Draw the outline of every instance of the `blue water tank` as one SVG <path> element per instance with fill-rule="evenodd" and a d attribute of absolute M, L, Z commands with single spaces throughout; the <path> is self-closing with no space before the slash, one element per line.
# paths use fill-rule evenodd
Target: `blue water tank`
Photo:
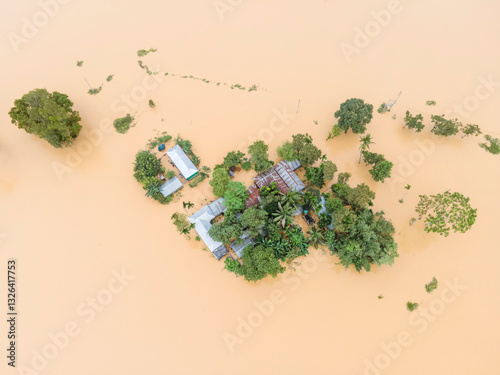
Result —
<path fill-rule="evenodd" d="M 165 149 L 165 145 L 164 144 L 160 144 L 158 148 L 158 151 L 163 151 Z"/>

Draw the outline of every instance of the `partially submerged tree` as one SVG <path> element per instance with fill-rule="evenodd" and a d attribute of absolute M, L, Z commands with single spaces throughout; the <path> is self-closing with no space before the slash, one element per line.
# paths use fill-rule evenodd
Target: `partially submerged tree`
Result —
<path fill-rule="evenodd" d="M 360 136 L 360 148 L 359 146 L 360 152 L 359 160 L 358 165 L 359 163 L 360 165 L 363 152 L 368 150 L 369 149 L 371 144 L 374 144 L 374 142 L 373 142 L 370 134 L 365 135 L 364 137 Z"/>
<path fill-rule="evenodd" d="M 470 229 L 475 222 L 477 214 L 477 209 L 473 209 L 469 203 L 470 199 L 457 192 L 453 193 L 447 191 L 442 194 L 430 195 L 420 195 L 420 200 L 416 207 L 416 213 L 420 216 L 416 219 L 413 218 L 410 225 L 412 225 L 417 221 L 425 217 L 425 224 L 424 231 L 429 232 L 437 233 L 441 235 L 448 236 L 451 231 L 464 233 Z"/>
<path fill-rule="evenodd" d="M 489 142 L 489 144 L 485 143 L 479 143 L 479 146 L 484 149 L 488 152 L 492 154 L 496 155 L 500 153 L 500 139 L 496 138 L 494 138 L 490 135 L 485 135 L 485 139 Z"/>
<path fill-rule="evenodd" d="M 149 178 L 155 178 L 162 173 L 162 168 L 161 161 L 153 154 L 149 151 L 144 150 L 137 153 L 134 166 L 134 176 L 137 181 L 144 184 Z"/>
<path fill-rule="evenodd" d="M 224 221 L 215 223 L 209 228 L 209 234 L 213 240 L 221 242 L 225 244 L 229 244 L 233 239 L 239 240 L 241 235 L 243 234 L 243 230 L 241 222 L 237 219 L 234 211 L 227 210 L 224 216 Z"/>
<path fill-rule="evenodd" d="M 224 158 L 223 164 L 226 169 L 230 169 L 240 165 L 245 161 L 244 157 L 245 155 L 243 152 L 239 151 L 230 151 Z"/>
<path fill-rule="evenodd" d="M 259 230 L 261 230 L 264 226 L 268 217 L 267 212 L 255 206 L 251 206 L 242 213 L 240 220 L 242 227 L 248 231 L 251 238 L 256 238 L 259 234 Z"/>
<path fill-rule="evenodd" d="M 371 120 L 373 116 L 373 105 L 367 104 L 361 99 L 351 98 L 342 103 L 339 110 L 335 112 L 334 116 L 339 119 L 338 122 L 338 127 L 347 133 L 348 129 L 352 129 L 353 133 L 360 134 L 366 132 L 366 126 Z"/>
<path fill-rule="evenodd" d="M 307 143 L 302 147 L 298 153 L 298 158 L 301 164 L 304 168 L 306 168 L 314 164 L 320 158 L 322 154 L 321 150 L 311 143 Z"/>
<path fill-rule="evenodd" d="M 443 117 L 444 115 L 441 116 L 437 115 L 432 115 L 431 119 L 435 126 L 431 130 L 431 132 L 437 135 L 445 136 L 449 136 L 457 134 L 462 126 L 462 124 L 456 119 L 449 120 Z"/>
<path fill-rule="evenodd" d="M 332 180 L 337 169 L 336 165 L 330 161 L 323 161 L 319 167 L 311 167 L 307 168 L 305 176 L 308 181 L 313 185 L 321 189 L 325 184 L 325 180 Z"/>
<path fill-rule="evenodd" d="M 269 160 L 268 151 L 268 146 L 262 141 L 257 141 L 248 147 L 248 151 L 250 155 L 250 159 L 256 172 L 259 173 L 263 172 L 268 169 L 273 165 L 273 162 Z"/>
<path fill-rule="evenodd" d="M 461 131 L 463 135 L 462 138 L 473 135 L 474 136 L 478 136 L 483 133 L 482 132 L 477 124 L 467 124 L 461 128 Z"/>
<path fill-rule="evenodd" d="M 224 204 L 228 210 L 235 211 L 242 211 L 245 207 L 245 203 L 248 198 L 248 193 L 244 184 L 240 182 L 234 181 L 230 181 L 227 186 L 227 188 L 224 194 Z"/>
<path fill-rule="evenodd" d="M 292 161 L 296 160 L 298 156 L 296 151 L 293 145 L 290 141 L 285 141 L 282 145 L 277 148 L 277 155 L 287 161 Z"/>
<path fill-rule="evenodd" d="M 212 178 L 209 182 L 210 186 L 212 187 L 212 191 L 215 196 L 220 197 L 224 196 L 224 194 L 230 181 L 230 177 L 225 167 L 221 165 L 217 165 L 214 169 L 212 173 Z"/>
<path fill-rule="evenodd" d="M 175 212 L 171 217 L 173 223 L 176 227 L 178 232 L 182 234 L 189 235 L 190 230 L 193 228 L 193 224 L 188 221 L 187 219 L 187 215 L 182 213 Z"/>
<path fill-rule="evenodd" d="M 405 120 L 404 118 L 405 123 L 404 127 L 408 127 L 408 129 L 415 129 L 417 133 L 418 132 L 422 132 L 420 131 L 423 130 L 425 126 L 422 121 L 424 117 L 420 114 L 416 115 L 417 116 L 412 116 L 408 110 L 406 111 Z"/>
<path fill-rule="evenodd" d="M 371 170 L 369 171 L 375 181 L 379 181 L 384 182 L 385 179 L 391 177 L 391 171 L 393 166 L 393 162 L 387 161 L 383 155 L 367 151 L 363 151 L 363 159 L 366 164 L 372 164 L 373 166 Z"/>
<path fill-rule="evenodd" d="M 243 251 L 242 260 L 243 264 L 238 267 L 235 273 L 238 275 L 242 275 L 246 280 L 255 282 L 264 278 L 269 275 L 274 278 L 279 274 L 285 271 L 285 267 L 281 266 L 280 261 L 275 256 L 272 248 L 261 245 L 256 246 L 248 245 Z"/>
<path fill-rule="evenodd" d="M 73 140 L 78 136 L 82 127 L 79 123 L 81 119 L 78 111 L 73 110 L 73 104 L 66 95 L 55 91 L 50 93 L 45 89 L 35 89 L 22 96 L 22 98 L 15 100 L 14 105 L 9 112 L 9 115 L 13 124 L 31 134 L 35 134 L 57 148 L 71 145 Z"/>
<path fill-rule="evenodd" d="M 127 113 L 124 117 L 115 119 L 113 123 L 113 125 L 118 133 L 123 134 L 127 133 L 127 131 L 133 126 L 134 117 Z"/>
<path fill-rule="evenodd" d="M 332 128 L 330 132 L 329 133 L 327 140 L 332 139 L 342 134 L 342 130 L 336 123 Z"/>

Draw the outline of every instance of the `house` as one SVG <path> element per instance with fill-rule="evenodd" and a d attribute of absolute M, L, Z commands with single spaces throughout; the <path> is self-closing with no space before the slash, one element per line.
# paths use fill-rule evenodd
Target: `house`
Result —
<path fill-rule="evenodd" d="M 175 176 L 165 182 L 160 188 L 160 191 L 164 197 L 167 197 L 173 194 L 183 188 L 182 182 Z"/>
<path fill-rule="evenodd" d="M 212 220 L 223 213 L 226 209 L 223 203 L 223 198 L 220 198 L 215 201 L 203 207 L 188 218 L 189 221 L 194 224 L 194 228 L 207 247 L 219 261 L 228 251 L 224 244 L 221 242 L 216 241 L 209 235 L 209 231 L 212 225 Z"/>
<path fill-rule="evenodd" d="M 260 174 L 254 178 L 254 185 L 250 186 L 248 190 L 249 196 L 245 204 L 246 208 L 258 204 L 260 201 L 260 188 L 264 186 L 269 186 L 272 182 L 276 183 L 279 190 L 284 194 L 288 193 L 290 191 L 301 191 L 305 188 L 305 184 L 300 179 L 295 172 L 301 165 L 298 159 L 292 162 L 284 161 L 284 160 L 275 165 L 265 172 Z"/>
<path fill-rule="evenodd" d="M 167 151 L 166 153 L 172 162 L 179 170 L 183 177 L 190 181 L 193 178 L 198 174 L 198 170 L 191 160 L 189 158 L 182 148 L 178 144 Z"/>

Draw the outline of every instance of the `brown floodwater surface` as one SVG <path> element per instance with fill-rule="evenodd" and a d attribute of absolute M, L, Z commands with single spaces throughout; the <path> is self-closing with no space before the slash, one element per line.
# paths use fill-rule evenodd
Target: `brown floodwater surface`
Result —
<path fill-rule="evenodd" d="M 498 218 L 499 159 L 476 146 L 480 138 L 440 139 L 430 133 L 430 115 L 445 113 L 465 123 L 478 123 L 484 132 L 500 138 L 498 111 L 500 95 L 500 4 L 496 1 L 307 1 L 121 1 L 115 0 L 53 1 L 50 9 L 34 1 L 2 4 L 2 28 L 0 168 L 0 275 L 6 280 L 7 259 L 17 258 L 18 315 L 17 370 L 8 367 L 2 355 L 1 374 L 21 373 L 19 365 L 47 375 L 122 374 L 472 374 L 497 375 L 500 370 L 500 330 Z M 271 158 L 277 161 L 276 147 L 296 133 L 307 132 L 340 170 L 350 172 L 352 184 L 367 183 L 377 194 L 373 208 L 384 211 L 395 227 L 400 253 L 393 266 L 374 267 L 370 273 L 343 269 L 336 258 L 316 250 L 280 277 L 250 284 L 223 270 L 223 261 L 217 262 L 200 242 L 179 235 L 169 219 L 174 212 L 184 212 L 182 201 L 193 201 L 196 210 L 213 197 L 207 180 L 194 189 L 185 187 L 180 198 L 166 207 L 150 200 L 132 175 L 134 156 L 158 130 L 190 140 L 203 165 L 214 167 L 228 151 L 246 148 L 258 138 L 269 144 Z M 32 89 L 41 87 L 67 93 L 82 117 L 83 132 L 70 148 L 56 149 L 10 124 L 8 113 L 15 99 Z M 370 148 L 395 163 L 391 180 L 375 184 L 364 164 L 358 165 L 358 135 L 350 133 L 325 141 L 340 103 L 356 96 L 377 107 L 402 92 L 402 96 L 389 114 L 375 114 L 367 129 L 376 143 Z M 422 222 L 409 226 L 419 194 L 434 194 L 449 189 L 463 193 L 478 210 L 477 221 L 469 232 L 442 237 L 424 232 Z M 109 127 L 113 119 L 136 112 L 137 125 L 123 136 Z M 402 128 L 406 110 L 423 114 L 426 127 L 420 134 Z M 423 286 L 435 276 L 439 282 L 439 289 L 428 295 Z M 1 348 L 7 347 L 5 314 L 0 325 Z M 137 64 L 139 59 L 159 75 L 148 76 Z M 96 96 L 89 95 L 86 80 L 103 90 Z M 136 50 L 158 48 L 157 52 L 138 59 Z M 260 87 L 252 92 L 229 88 L 236 84 Z M 406 310 L 406 301 L 421 303 L 413 315 Z M 244 172 L 235 178 L 248 184 L 253 174 Z M 211 83 L 175 76 L 171 73 L 208 79 Z M 400 205 L 406 183 L 413 186 Z M 425 106 L 426 100 L 436 100 L 437 106 Z M 157 103 L 151 111 L 147 100 Z"/>

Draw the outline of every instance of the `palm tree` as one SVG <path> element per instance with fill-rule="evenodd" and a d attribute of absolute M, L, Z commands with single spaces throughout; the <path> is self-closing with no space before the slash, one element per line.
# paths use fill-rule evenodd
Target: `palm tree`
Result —
<path fill-rule="evenodd" d="M 160 186 L 159 182 L 157 181 L 153 182 L 151 182 L 146 185 L 145 188 L 147 190 L 145 195 L 148 197 L 153 197 L 156 195 L 161 193 Z"/>
<path fill-rule="evenodd" d="M 324 242 L 324 237 L 320 230 L 315 226 L 314 226 L 309 229 L 307 233 L 310 236 L 307 238 L 310 245 L 317 249 L 320 244 L 321 246 Z"/>
<path fill-rule="evenodd" d="M 285 204 L 290 204 L 294 209 L 298 208 L 298 206 L 302 198 L 302 193 L 298 191 L 294 191 L 290 190 L 289 192 L 282 196 L 282 202 Z"/>
<path fill-rule="evenodd" d="M 194 205 L 193 203 L 189 201 L 188 202 L 184 202 L 183 200 L 183 207 L 184 209 L 187 208 L 189 209 L 193 207 Z"/>
<path fill-rule="evenodd" d="M 371 144 L 374 144 L 371 139 L 371 135 L 369 134 L 368 133 L 365 137 L 361 137 L 360 135 L 360 148 L 359 146 L 360 151 L 360 155 L 358 164 L 360 164 L 363 152 L 369 149 Z"/>
<path fill-rule="evenodd" d="M 279 203 L 278 201 L 278 211 L 271 214 L 274 216 L 274 220 L 275 222 L 279 222 L 284 229 L 286 225 L 290 224 L 293 220 L 293 215 L 292 217 L 293 209 L 288 202 L 284 205 L 282 205 L 280 201 Z"/>

